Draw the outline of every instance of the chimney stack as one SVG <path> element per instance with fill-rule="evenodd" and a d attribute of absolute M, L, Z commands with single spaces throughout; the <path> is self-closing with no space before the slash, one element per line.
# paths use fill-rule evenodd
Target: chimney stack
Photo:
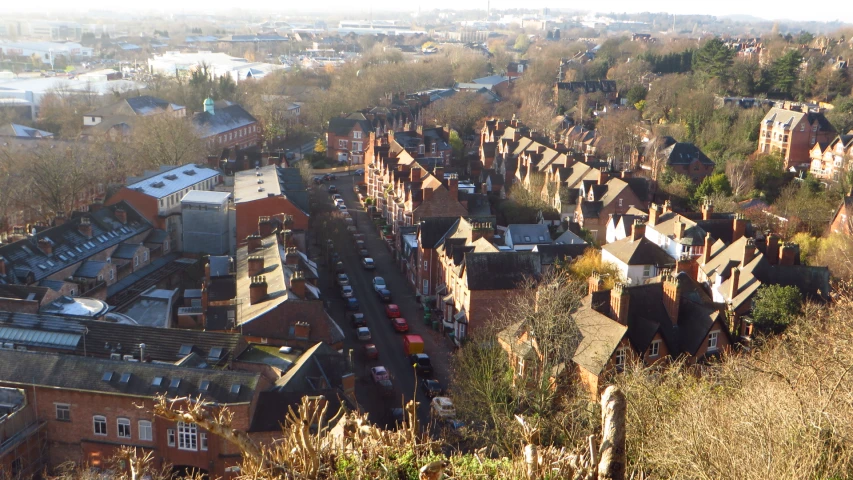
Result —
<path fill-rule="evenodd" d="M 410 178 L 411 182 L 419 182 L 421 181 L 421 177 L 422 171 L 420 167 L 415 167 L 411 169 L 410 174 Z"/>
<path fill-rule="evenodd" d="M 609 175 L 606 167 L 601 167 L 599 171 L 598 180 L 598 185 L 605 185 L 609 179 Z"/>
<path fill-rule="evenodd" d="M 736 214 L 733 220 L 733 224 L 732 243 L 738 240 L 744 236 L 746 231 L 746 220 L 742 214 Z"/>
<path fill-rule="evenodd" d="M 745 242 L 741 260 L 742 260 L 742 266 L 747 266 L 755 257 L 755 248 L 754 239 L 748 238 Z"/>
<path fill-rule="evenodd" d="M 93 235 L 93 228 L 90 222 L 90 218 L 85 216 L 80 218 L 80 224 L 78 225 L 78 229 L 79 233 L 88 239 L 91 239 Z"/>
<path fill-rule="evenodd" d="M 710 220 L 713 214 L 713 203 L 707 200 L 703 203 L 702 208 L 702 217 L 704 221 Z"/>
<path fill-rule="evenodd" d="M 433 171 L 433 176 L 435 176 L 439 181 L 443 182 L 444 180 L 444 167 L 442 166 L 436 166 Z"/>
<path fill-rule="evenodd" d="M 53 244 L 48 240 L 44 238 L 40 238 L 37 243 L 39 250 L 41 250 L 45 255 L 50 256 L 53 254 Z"/>
<path fill-rule="evenodd" d="M 267 296 L 268 285 L 264 276 L 255 276 L 257 277 L 252 277 L 249 289 L 250 303 L 253 305 L 262 302 Z"/>
<path fill-rule="evenodd" d="M 623 325 L 627 325 L 627 317 L 630 297 L 627 291 L 626 293 L 623 283 L 617 283 L 610 292 L 611 313 L 613 319 Z"/>
<path fill-rule="evenodd" d="M 490 222 L 471 222 L 471 243 L 481 238 L 485 238 L 489 241 L 492 241 L 494 237 L 494 225 Z"/>
<path fill-rule="evenodd" d="M 306 281 L 305 277 L 304 272 L 300 270 L 295 270 L 291 276 L 290 281 L 290 290 L 299 298 L 305 298 L 306 292 Z"/>
<path fill-rule="evenodd" d="M 289 247 L 295 247 L 293 240 L 293 234 L 292 230 L 288 229 L 286 229 L 283 233 L 283 244 L 286 248 Z"/>
<path fill-rule="evenodd" d="M 673 325 L 677 325 L 678 321 L 680 305 L 681 291 L 680 279 L 677 272 L 674 276 L 671 272 L 666 272 L 663 276 L 663 299 L 665 309 Z"/>
<path fill-rule="evenodd" d="M 683 239 L 686 229 L 686 224 L 682 222 L 681 217 L 678 217 L 674 225 L 674 235 L 677 240 Z"/>
<path fill-rule="evenodd" d="M 454 173 L 448 180 L 448 190 L 451 198 L 458 201 L 458 176 Z"/>
<path fill-rule="evenodd" d="M 592 294 L 602 290 L 604 283 L 600 276 L 597 272 L 593 272 L 591 276 L 589 277 L 588 282 L 589 290 L 589 294 Z"/>
<path fill-rule="evenodd" d="M 300 256 L 299 255 L 296 247 L 286 247 L 285 261 L 286 265 L 294 266 L 299 264 L 299 260 Z"/>
<path fill-rule="evenodd" d="M 661 214 L 661 206 L 655 203 L 651 203 L 649 211 L 649 219 L 648 223 L 653 227 L 657 225 L 659 218 Z"/>
<path fill-rule="evenodd" d="M 632 241 L 637 241 L 642 239 L 645 235 L 645 231 L 646 225 L 641 219 L 637 218 L 632 226 L 631 237 Z"/>
<path fill-rule="evenodd" d="M 423 189 L 423 201 L 426 201 L 431 199 L 433 194 L 433 190 L 435 190 L 431 187 L 427 187 Z"/>
<path fill-rule="evenodd" d="M 731 270 L 730 282 L 729 299 L 730 301 L 736 297 L 739 290 L 739 283 L 740 269 L 737 267 L 733 267 Z"/>
<path fill-rule="evenodd" d="M 262 246 L 262 239 L 258 234 L 253 234 L 246 237 L 247 245 L 247 253 L 251 253 L 261 248 Z"/>
<path fill-rule="evenodd" d="M 670 200 L 665 200 L 664 204 L 663 205 L 663 212 L 666 213 L 671 213 L 673 212 L 672 207 Z"/>
<path fill-rule="evenodd" d="M 795 245 L 788 242 L 786 242 L 781 245 L 779 252 L 779 260 L 778 264 L 781 266 L 791 266 L 795 264 L 796 249 Z"/>
<path fill-rule="evenodd" d="M 779 244 L 779 237 L 773 233 L 767 235 L 767 240 L 766 253 L 765 258 L 769 264 L 774 265 L 778 263 L 780 259 Z"/>
<path fill-rule="evenodd" d="M 710 233 L 706 233 L 704 242 L 704 246 L 702 260 L 703 265 L 707 264 L 711 260 L 712 238 Z"/>
<path fill-rule="evenodd" d="M 114 211 L 114 215 L 117 221 L 123 225 L 127 224 L 127 211 L 122 208 L 116 208 Z"/>
<path fill-rule="evenodd" d="M 247 263 L 248 269 L 247 275 L 250 277 L 254 277 L 258 275 L 263 272 L 264 268 L 264 257 L 261 255 L 252 255 L 248 257 Z"/>
<path fill-rule="evenodd" d="M 306 340 L 309 339 L 310 333 L 310 325 L 306 322 L 297 322 L 294 326 L 294 338 Z"/>
<path fill-rule="evenodd" d="M 260 216 L 258 222 L 258 231 L 261 238 L 265 238 L 273 233 L 273 225 L 270 216 Z"/>

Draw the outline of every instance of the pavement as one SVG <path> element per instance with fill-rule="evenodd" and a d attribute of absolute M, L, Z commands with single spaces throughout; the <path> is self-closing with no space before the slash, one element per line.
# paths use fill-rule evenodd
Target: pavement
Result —
<path fill-rule="evenodd" d="M 446 388 L 449 377 L 449 360 L 453 350 L 449 341 L 423 323 L 423 310 L 418 303 L 414 291 L 394 262 L 389 248 L 360 204 L 353 190 L 353 181 L 360 177 L 344 176 L 318 187 L 322 194 L 315 195 L 319 202 L 326 201 L 328 210 L 314 217 L 314 228 L 318 241 L 314 248 L 320 250 L 316 256 L 326 268 L 322 268 L 320 283 L 329 313 L 347 335 L 344 345 L 345 354 L 350 356 L 357 376 L 356 395 L 361 408 L 368 413 L 371 421 L 379 424 L 393 425 L 390 409 L 401 407 L 414 397 L 419 402 L 418 415 L 423 426 L 429 421 L 429 400 L 421 391 L 413 370 L 403 351 L 402 334 L 395 331 L 390 321 L 385 315 L 385 305 L 380 302 L 373 289 L 372 279 L 377 275 L 384 278 L 392 295 L 393 302 L 399 306 L 403 317 L 407 319 L 411 333 L 418 334 L 424 338 L 425 352 L 430 355 L 434 371 L 433 376 Z M 355 337 L 355 331 L 346 317 L 345 304 L 339 292 L 331 265 L 324 261 L 323 238 L 332 238 L 336 251 L 340 256 L 372 335 L 371 342 L 359 342 Z M 329 183 L 336 185 L 360 233 L 364 234 L 366 247 L 377 265 L 374 271 L 365 271 L 351 235 L 346 232 L 342 221 L 332 211 L 332 198 L 326 192 Z M 394 385 L 394 394 L 389 397 L 382 396 L 374 386 L 370 374 L 370 368 L 381 364 L 389 371 Z M 375 343 L 379 352 L 379 360 L 365 360 L 363 348 L 366 343 Z"/>

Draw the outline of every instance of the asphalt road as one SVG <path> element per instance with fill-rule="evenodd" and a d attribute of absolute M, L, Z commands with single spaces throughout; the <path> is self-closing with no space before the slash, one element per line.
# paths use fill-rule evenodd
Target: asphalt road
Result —
<path fill-rule="evenodd" d="M 403 316 L 409 322 L 411 333 L 426 334 L 426 328 L 423 324 L 423 311 L 419 309 L 414 293 L 394 264 L 390 251 L 361 206 L 353 190 L 353 177 L 343 176 L 330 183 L 335 184 L 356 224 L 359 232 L 364 234 L 366 247 L 377 266 L 373 272 L 363 268 L 352 236 L 343 232 L 331 236 L 335 239 L 335 251 L 340 255 L 361 310 L 365 315 L 372 337 L 371 342 L 360 342 L 355 337 L 355 330 L 350 324 L 345 314 L 344 302 L 334 282 L 335 275 L 330 268 L 325 269 L 326 277 L 323 281 L 325 299 L 331 300 L 330 313 L 346 332 L 345 350 L 352 349 L 352 357 L 358 381 L 356 388 L 356 394 L 362 408 L 369 413 L 371 421 L 387 425 L 394 424 L 389 410 L 401 407 L 415 396 L 419 404 L 418 415 L 422 425 L 429 421 L 429 400 L 416 385 L 415 374 L 403 351 L 402 334 L 396 332 L 385 314 L 385 304 L 381 303 L 374 291 L 372 281 L 375 276 L 383 276 L 392 294 L 393 302 L 399 305 Z M 390 397 L 384 397 L 373 385 L 369 368 L 378 365 L 385 366 L 392 378 L 395 393 Z M 365 360 L 363 349 L 365 343 L 375 343 L 379 352 L 379 360 Z M 447 373 L 440 365 L 434 365 L 434 377 L 446 385 Z M 431 353 L 430 348 L 433 339 L 427 337 L 426 353 Z M 318 195 L 325 199 L 331 208 L 332 202 L 331 195 Z M 328 185 L 320 185 L 320 189 L 325 192 Z"/>

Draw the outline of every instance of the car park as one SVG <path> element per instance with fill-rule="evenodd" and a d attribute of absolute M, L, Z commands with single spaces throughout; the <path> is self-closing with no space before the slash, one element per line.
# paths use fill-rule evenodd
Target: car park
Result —
<path fill-rule="evenodd" d="M 369 328 L 365 327 L 359 327 L 357 330 L 357 336 L 358 340 L 363 341 L 368 341 L 372 339 L 371 334 Z"/>
<path fill-rule="evenodd" d="M 430 412 L 433 417 L 442 420 L 455 418 L 456 414 L 455 408 L 451 399 L 447 397 L 438 396 L 433 398 L 430 403 Z"/>
<path fill-rule="evenodd" d="M 377 291 L 377 295 L 381 303 L 391 303 L 392 299 L 392 297 L 391 292 L 387 289 L 382 289 Z"/>
<path fill-rule="evenodd" d="M 439 381 L 431 378 L 422 378 L 420 383 L 422 391 L 426 397 L 431 398 L 442 395 L 445 392 Z"/>
<path fill-rule="evenodd" d="M 410 364 L 414 365 L 417 372 L 419 376 L 429 377 L 432 373 L 432 367 L 430 359 L 428 355 L 424 353 L 417 353 L 409 356 L 409 360 Z"/>
<path fill-rule="evenodd" d="M 336 279 L 338 286 L 342 287 L 344 286 L 351 285 L 350 281 L 346 273 L 342 273 L 337 275 Z"/>
<path fill-rule="evenodd" d="M 400 317 L 392 319 L 392 323 L 395 331 L 402 333 L 408 332 L 409 328 L 408 324 L 405 318 Z"/>
<path fill-rule="evenodd" d="M 372 281 L 374 290 L 378 292 L 379 290 L 384 289 L 387 287 L 386 283 L 383 277 L 374 277 Z"/>
<path fill-rule="evenodd" d="M 364 347 L 364 354 L 366 359 L 370 360 L 374 360 L 379 358 L 379 353 L 377 347 L 373 344 L 366 344 Z"/>
<path fill-rule="evenodd" d="M 346 299 L 346 306 L 347 310 L 352 311 L 357 311 L 361 308 L 358 301 L 355 297 L 351 297 Z"/>
<path fill-rule="evenodd" d="M 401 313 L 398 305 L 394 304 L 388 304 L 385 308 L 385 312 L 387 317 L 390 318 L 397 318 L 401 316 Z"/>
<path fill-rule="evenodd" d="M 369 257 L 362 259 L 362 265 L 364 269 L 369 270 L 374 270 L 375 268 L 375 264 L 373 259 Z"/>
<path fill-rule="evenodd" d="M 348 314 L 349 319 L 351 324 L 354 328 L 366 327 L 367 325 L 366 318 L 363 313 L 357 312 L 353 312 Z"/>
<path fill-rule="evenodd" d="M 348 285 L 343 285 L 340 289 L 341 296 L 346 299 L 346 298 L 350 298 L 354 296 L 354 292 L 352 286 Z"/>
<path fill-rule="evenodd" d="M 338 191 L 336 186 L 334 185 L 329 185 L 328 190 L 327 188 L 328 193 L 337 193 Z"/>

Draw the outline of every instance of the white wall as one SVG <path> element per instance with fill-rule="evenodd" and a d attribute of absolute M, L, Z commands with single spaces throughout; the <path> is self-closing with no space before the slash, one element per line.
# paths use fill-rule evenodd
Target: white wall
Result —
<path fill-rule="evenodd" d="M 645 237 L 659 246 L 667 252 L 667 254 L 676 259 L 680 258 L 681 254 L 684 249 L 684 246 L 673 239 L 657 231 L 654 227 L 647 225 L 645 231 Z"/>

